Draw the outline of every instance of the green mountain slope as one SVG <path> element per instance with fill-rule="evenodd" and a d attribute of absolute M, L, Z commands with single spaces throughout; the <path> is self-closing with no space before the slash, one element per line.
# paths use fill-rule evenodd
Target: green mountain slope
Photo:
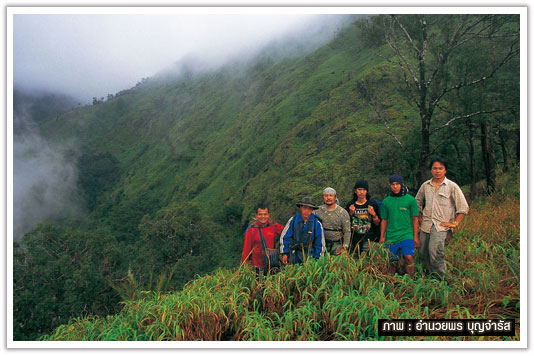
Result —
<path fill-rule="evenodd" d="M 304 194 L 318 195 L 325 186 L 334 186 L 344 201 L 350 199 L 352 183 L 361 176 L 384 183 L 391 171 L 380 167 L 391 167 L 397 159 L 383 155 L 385 150 L 394 148 L 395 143 L 387 134 L 384 127 L 361 98 L 357 83 L 364 77 L 379 78 L 384 97 L 394 98 L 392 71 L 370 50 L 363 47 L 358 38 L 357 26 L 353 24 L 328 44 L 301 58 L 288 59 L 263 57 L 240 68 L 229 65 L 215 72 L 198 75 L 185 75 L 173 81 L 149 80 L 107 102 L 77 110 L 43 126 L 44 135 L 53 142 L 73 140 L 72 144 L 86 152 L 110 153 L 117 161 L 120 174 L 106 193 L 98 197 L 95 214 L 111 199 L 127 205 L 141 196 L 152 203 L 146 213 L 152 213 L 172 202 L 198 201 L 211 217 L 222 211 L 224 205 L 244 203 L 243 223 L 247 222 L 254 203 L 263 198 L 271 202 L 275 216 L 283 221 L 293 212 L 294 202 Z M 403 100 L 390 100 L 392 114 L 392 124 L 397 126 L 400 137 L 409 136 L 412 130 L 407 117 L 413 114 Z M 396 171 L 407 172 L 410 168 L 400 166 Z M 372 187 L 379 190 L 378 184 Z"/>

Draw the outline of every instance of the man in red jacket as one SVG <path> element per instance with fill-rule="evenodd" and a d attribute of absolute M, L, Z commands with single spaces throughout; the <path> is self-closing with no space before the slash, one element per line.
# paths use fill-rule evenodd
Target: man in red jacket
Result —
<path fill-rule="evenodd" d="M 264 254 L 259 230 L 261 229 L 267 248 L 274 249 L 279 243 L 279 237 L 285 226 L 273 221 L 270 218 L 268 206 L 263 204 L 256 207 L 256 221 L 252 223 L 246 231 L 242 256 L 242 262 L 248 262 L 250 256 L 252 259 L 252 265 L 261 271 L 264 271 Z"/>

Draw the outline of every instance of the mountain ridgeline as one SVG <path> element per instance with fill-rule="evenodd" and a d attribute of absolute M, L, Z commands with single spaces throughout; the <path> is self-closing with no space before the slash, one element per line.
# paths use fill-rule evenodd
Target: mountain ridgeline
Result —
<path fill-rule="evenodd" d="M 327 43 L 313 51 L 290 57 L 270 55 L 267 48 L 254 60 L 232 62 L 219 69 L 202 73 L 183 72 L 170 79 L 161 76 L 145 79 L 132 88 L 39 123 L 41 134 L 53 148 L 77 155 L 78 188 L 86 204 L 87 217 L 60 223 L 42 223 L 15 245 L 14 315 L 15 339 L 34 339 L 74 316 L 110 314 L 120 309 L 120 299 L 135 299 L 137 290 L 178 289 L 198 274 L 202 275 L 220 267 L 235 267 L 239 265 L 244 229 L 251 220 L 255 204 L 266 201 L 275 220 L 284 223 L 296 211 L 295 202 L 304 195 L 311 195 L 319 203 L 322 189 L 328 186 L 336 188 L 342 206 L 351 198 L 353 184 L 359 177 L 370 181 L 370 193 L 381 200 L 387 194 L 389 174 L 400 173 L 412 190 L 417 188 L 421 141 L 420 110 L 405 86 L 406 78 L 378 28 L 379 22 L 371 18 L 358 20 L 345 26 Z M 520 86 L 509 83 L 518 78 L 519 70 L 512 58 L 500 66 L 482 87 L 465 84 L 470 95 L 446 97 L 434 114 L 440 125 L 477 105 L 496 100 L 508 109 L 480 115 L 482 121 L 461 119 L 442 129 L 444 141 L 431 141 L 434 154 L 449 159 L 448 176 L 462 185 L 486 178 L 488 165 L 480 157 L 491 157 L 495 169 L 510 169 L 519 160 L 518 115 L 513 110 Z M 452 67 L 439 80 L 452 81 L 461 72 L 469 69 Z M 465 52 L 466 62 L 480 61 L 480 52 Z M 444 28 L 436 26 L 430 38 L 439 37 Z M 511 18 L 503 26 L 513 27 L 518 19 Z M 483 132 L 491 138 L 489 144 L 483 140 Z M 472 194 L 482 186 L 472 184 Z M 451 15 L 451 23 L 459 20 Z"/>

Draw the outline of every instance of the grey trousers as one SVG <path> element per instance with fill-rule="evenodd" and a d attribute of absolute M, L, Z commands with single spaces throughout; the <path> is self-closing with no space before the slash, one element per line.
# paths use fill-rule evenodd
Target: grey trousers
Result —
<path fill-rule="evenodd" d="M 335 241 L 330 240 L 326 239 L 325 241 L 326 249 L 331 255 L 337 255 L 342 248 L 343 248 L 341 240 Z"/>
<path fill-rule="evenodd" d="M 426 233 L 420 230 L 419 238 L 420 240 L 419 257 L 423 265 L 429 272 L 434 273 L 441 277 L 445 275 L 447 271 L 444 252 L 445 241 L 448 231 L 438 232 L 433 224 L 429 233 Z"/>

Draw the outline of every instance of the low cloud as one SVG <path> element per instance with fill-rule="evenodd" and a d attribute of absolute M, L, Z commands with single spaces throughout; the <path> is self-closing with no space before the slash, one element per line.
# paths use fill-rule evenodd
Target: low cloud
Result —
<path fill-rule="evenodd" d="M 80 216 L 83 212 L 83 202 L 77 187 L 77 171 L 75 161 L 75 153 L 70 150 L 61 151 L 53 148 L 41 138 L 36 124 L 28 114 L 28 110 L 24 107 L 14 114 L 14 122 L 17 128 L 13 138 L 13 229 L 14 239 L 18 240 L 40 222 L 45 221 L 55 221 Z"/>
<path fill-rule="evenodd" d="M 338 26 L 348 19 L 351 15 L 302 15 L 286 14 L 270 15 L 266 14 L 240 15 L 186 15 L 180 14 L 158 15 L 120 15 L 116 14 L 92 15 L 87 14 L 69 15 L 42 15 L 14 14 L 13 29 L 14 82 L 20 87 L 26 89 L 40 89 L 64 93 L 77 98 L 83 103 L 89 103 L 93 97 L 99 98 L 133 87 L 142 78 L 151 77 L 186 58 L 197 58 L 204 68 L 213 68 L 233 59 L 250 57 L 258 52 L 261 48 L 275 40 L 288 39 L 309 45 L 323 41 L 332 36 Z"/>

